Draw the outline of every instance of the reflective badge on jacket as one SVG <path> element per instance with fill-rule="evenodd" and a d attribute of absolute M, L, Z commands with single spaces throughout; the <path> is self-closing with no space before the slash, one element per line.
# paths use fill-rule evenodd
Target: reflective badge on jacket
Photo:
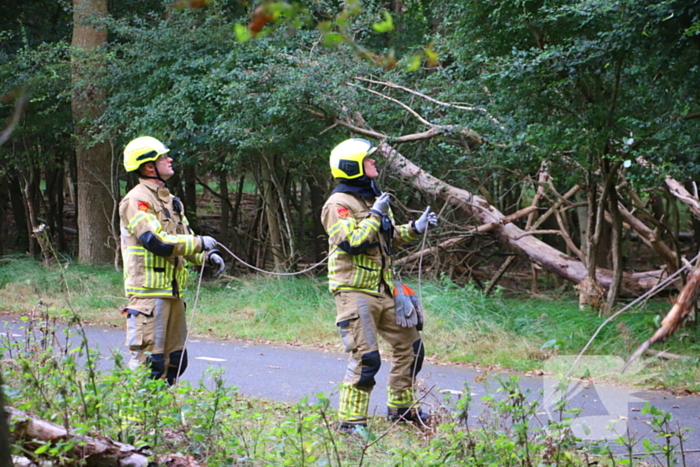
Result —
<path fill-rule="evenodd" d="M 138 204 L 138 208 L 140 211 L 147 212 L 149 211 L 149 205 L 148 203 L 143 201 L 139 201 Z"/>
<path fill-rule="evenodd" d="M 338 216 L 341 218 L 348 218 L 349 216 L 349 212 L 347 208 L 343 207 L 339 207 L 337 210 Z"/>

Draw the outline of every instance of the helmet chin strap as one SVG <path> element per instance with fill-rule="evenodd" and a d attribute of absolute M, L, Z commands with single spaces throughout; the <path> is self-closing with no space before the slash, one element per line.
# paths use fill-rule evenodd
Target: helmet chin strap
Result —
<path fill-rule="evenodd" d="M 161 176 L 158 169 L 156 164 L 154 160 L 153 163 L 154 169 L 156 173 L 156 176 L 149 176 L 141 174 L 140 173 L 140 178 L 149 179 L 155 179 L 161 181 L 167 189 L 167 183 Z"/>

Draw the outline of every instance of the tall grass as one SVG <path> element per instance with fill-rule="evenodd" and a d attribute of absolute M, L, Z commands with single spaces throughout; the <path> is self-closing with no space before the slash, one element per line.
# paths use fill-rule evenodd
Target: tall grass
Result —
<path fill-rule="evenodd" d="M 444 278 L 438 281 L 405 281 L 420 293 L 426 312 L 426 323 L 423 335 L 428 356 L 443 362 L 465 362 L 470 364 L 516 370 L 540 370 L 544 360 L 554 354 L 574 354 L 580 351 L 604 319 L 591 311 L 580 311 L 573 290 L 554 299 L 506 296 L 501 290 L 489 298 L 473 286 L 459 287 Z M 335 306 L 323 276 L 275 278 L 259 275 L 205 281 L 199 295 L 197 310 L 193 310 L 197 282 L 193 280 L 186 299 L 189 305 L 188 314 L 192 334 L 217 338 L 234 338 L 312 346 L 341 350 L 335 324 Z M 122 296 L 122 274 L 109 267 L 82 266 L 67 262 L 46 268 L 25 256 L 0 259 L 0 312 L 28 313 L 39 301 L 58 311 L 69 306 L 83 321 L 123 326 L 123 317 L 118 308 L 127 302 Z M 625 358 L 656 329 L 662 316 L 671 307 L 666 299 L 658 299 L 634 308 L 604 328 L 588 350 L 589 354 L 617 355 Z M 698 390 L 698 363 L 700 359 L 700 334 L 695 326 L 687 326 L 660 349 L 688 356 L 682 360 L 660 363 L 654 370 L 662 376 L 649 381 L 648 385 Z"/>

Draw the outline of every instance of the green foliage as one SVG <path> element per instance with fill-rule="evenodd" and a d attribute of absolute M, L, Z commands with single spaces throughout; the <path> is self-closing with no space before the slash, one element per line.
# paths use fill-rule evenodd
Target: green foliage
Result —
<path fill-rule="evenodd" d="M 328 395 L 318 394 L 312 403 L 305 398 L 293 405 L 240 397 L 235 388 L 224 384 L 221 372 L 213 370 L 195 386 L 185 381 L 169 388 L 163 381 L 150 380 L 145 369 L 136 372 L 126 369 L 120 356 L 114 355 L 112 369 L 105 372 L 95 371 L 89 361 L 98 357 L 88 351 L 85 341 L 65 340 L 45 313 L 36 313 L 26 324 L 23 339 L 2 336 L 3 375 L 8 404 L 66 427 L 72 436 L 41 443 L 14 437 L 13 452 L 20 455 L 28 446 L 33 446 L 31 455 L 39 459 L 68 464 L 80 461 L 83 451 L 76 436 L 104 436 L 145 449 L 155 463 L 165 456 L 176 452 L 185 454 L 206 465 L 295 465 L 360 466 L 364 464 L 382 466 L 409 465 L 440 466 L 484 465 L 542 465 L 583 466 L 600 454 L 611 457 L 610 451 L 586 444 L 572 434 L 571 425 L 578 411 L 568 409 L 563 399 L 558 402 L 558 419 L 545 422 L 536 415 L 543 397 L 522 390 L 516 377 L 496 380 L 496 387 L 485 381 L 486 395 L 480 399 L 478 409 L 472 399 L 472 388 L 467 384 L 456 402 L 448 397 L 434 405 L 433 417 L 437 422 L 432 430 L 418 432 L 413 427 L 392 425 L 379 417 L 373 417 L 363 436 L 349 437 L 335 431 L 335 418 Z M 662 448 L 666 465 L 671 465 L 682 452 L 675 441 L 686 436 L 686 430 L 670 430 L 670 416 L 647 405 L 642 413 L 652 415 L 651 427 L 661 435 L 662 446 L 645 439 L 645 450 Z M 637 440 L 622 438 L 617 444 L 633 447 Z M 631 466 L 641 461 L 639 454 L 628 453 Z M 79 326 L 69 328 L 69 334 L 82 335 Z"/>
<path fill-rule="evenodd" d="M 688 2 L 602 1 L 571 2 L 505 1 L 495 5 L 489 2 L 463 3 L 455 2 L 445 7 L 446 17 L 438 47 L 451 64 L 440 71 L 440 76 L 455 84 L 451 94 L 488 87 L 488 94 L 471 92 L 477 103 L 487 103 L 492 114 L 506 116 L 502 137 L 514 151 L 498 147 L 498 162 L 522 168 L 523 158 L 552 159 L 558 163 L 550 165 L 553 175 L 571 179 L 567 184 L 581 179 L 576 164 L 569 165 L 560 159 L 564 155 L 584 167 L 597 166 L 599 157 L 635 159 L 641 156 L 656 164 L 663 174 L 680 161 L 697 159 L 696 144 L 697 127 L 695 122 L 678 117 L 695 109 L 698 89 L 697 48 L 683 32 L 697 11 Z M 651 167 L 634 167 L 637 172 L 652 171 Z M 634 145 L 624 144 L 631 137 L 636 141 Z"/>

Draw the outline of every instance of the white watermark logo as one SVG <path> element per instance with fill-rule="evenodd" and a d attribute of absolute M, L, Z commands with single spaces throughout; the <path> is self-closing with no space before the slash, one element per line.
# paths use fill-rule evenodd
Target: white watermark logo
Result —
<path fill-rule="evenodd" d="M 550 419 L 560 421 L 567 418 L 571 419 L 570 426 L 575 436 L 588 440 L 614 440 L 626 434 L 631 403 L 641 403 L 645 401 L 632 395 L 636 390 L 630 386 L 650 376 L 643 371 L 649 362 L 639 359 L 622 373 L 624 361 L 621 357 L 607 355 L 603 356 L 582 356 L 574 367 L 577 355 L 553 356 L 545 362 L 544 370 L 548 373 L 561 376 L 545 376 L 543 382 L 543 411 Z M 578 414 L 565 413 L 570 408 L 581 409 Z M 568 375 L 567 379 L 560 375 Z"/>

